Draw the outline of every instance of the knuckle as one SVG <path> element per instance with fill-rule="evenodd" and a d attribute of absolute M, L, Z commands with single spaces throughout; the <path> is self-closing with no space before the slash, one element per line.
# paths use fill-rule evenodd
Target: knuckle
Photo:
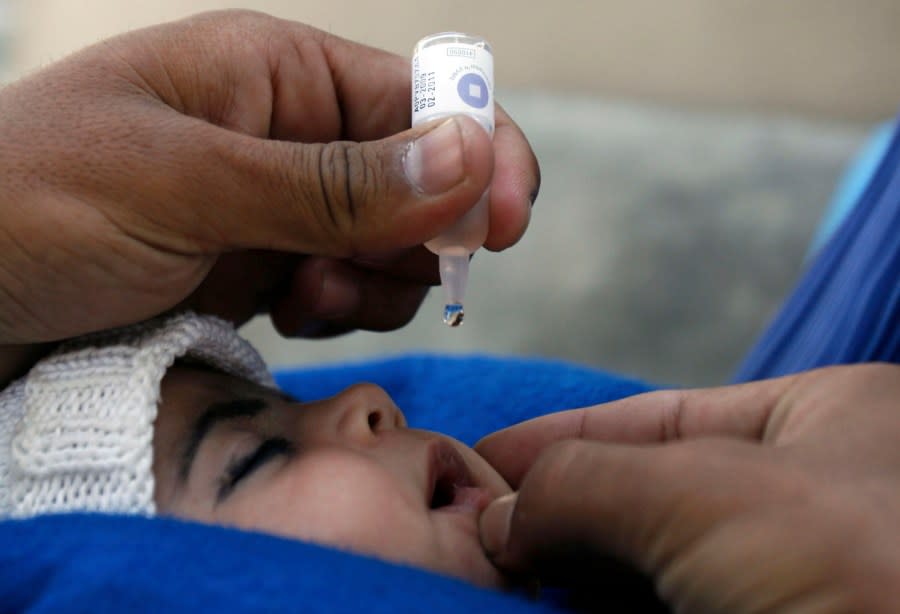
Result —
<path fill-rule="evenodd" d="M 330 226 L 341 236 L 349 236 L 358 229 L 363 229 L 371 216 L 369 209 L 374 198 L 377 184 L 377 163 L 366 149 L 353 143 L 339 141 L 321 145 L 317 150 L 315 162 L 315 172 L 311 174 L 315 179 L 316 187 L 319 194 L 324 216 Z"/>
<path fill-rule="evenodd" d="M 680 440 L 685 432 L 684 423 L 688 416 L 689 392 L 684 390 L 662 390 L 646 393 L 640 397 L 647 406 L 658 409 L 658 417 L 656 421 L 656 434 L 655 439 L 660 442 Z"/>

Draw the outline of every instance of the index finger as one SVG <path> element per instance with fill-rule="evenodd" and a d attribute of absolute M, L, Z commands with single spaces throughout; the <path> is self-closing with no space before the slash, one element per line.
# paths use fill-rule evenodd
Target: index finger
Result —
<path fill-rule="evenodd" d="M 496 125 L 494 137 L 494 173 L 491 185 L 490 230 L 484 246 L 489 250 L 498 251 L 508 248 L 517 242 L 526 230 L 530 217 L 531 208 L 538 194 L 540 183 L 540 173 L 538 161 L 523 132 L 498 104 L 496 110 Z"/>
<path fill-rule="evenodd" d="M 516 486 L 541 452 L 552 443 L 568 439 L 579 439 L 629 444 L 650 444 L 706 436 L 723 436 L 744 439 L 764 440 L 768 432 L 777 408 L 799 376 L 788 376 L 781 378 L 731 386 L 707 389 L 658 391 L 638 395 L 610 403 L 555 413 L 533 419 L 488 435 L 475 445 L 475 450 L 489 461 L 511 485 Z"/>

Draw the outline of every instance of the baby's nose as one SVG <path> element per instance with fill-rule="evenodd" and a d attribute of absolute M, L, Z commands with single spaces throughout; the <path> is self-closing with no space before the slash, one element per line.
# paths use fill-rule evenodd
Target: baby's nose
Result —
<path fill-rule="evenodd" d="M 387 393 L 381 387 L 371 384 L 357 384 L 340 393 L 335 400 L 338 412 L 337 429 L 340 435 L 363 444 L 371 443 L 383 432 L 405 427 L 406 423 L 405 417 Z"/>

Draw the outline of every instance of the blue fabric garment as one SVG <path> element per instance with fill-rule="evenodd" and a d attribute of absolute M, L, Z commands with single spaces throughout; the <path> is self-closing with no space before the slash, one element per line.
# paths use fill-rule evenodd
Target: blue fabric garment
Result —
<path fill-rule="evenodd" d="M 791 295 L 737 372 L 735 381 L 747 381 L 774 377 L 829 365 L 879 361 L 900 363 L 900 122 L 898 122 L 886 151 L 868 185 L 847 217 L 809 266 Z"/>
<path fill-rule="evenodd" d="M 520 596 L 481 589 L 456 580 L 370 558 L 270 536 L 168 519 L 94 515 L 69 515 L 0 522 L 0 612 L 218 612 L 397 613 L 428 611 L 432 614 L 470 612 L 538 613 L 563 611 L 558 602 L 530 602 Z M 351 365 L 339 365 L 280 372 L 275 377 L 285 390 L 303 399 L 325 398 L 356 382 L 372 380 L 390 391 L 413 426 L 443 431 L 469 443 L 498 428 L 547 411 L 606 401 L 649 390 L 649 385 L 558 361 L 492 358 L 487 356 L 453 357 L 414 355 Z"/>
<path fill-rule="evenodd" d="M 861 150 L 857 153 L 852 162 L 844 172 L 812 241 L 809 250 L 809 257 L 815 256 L 842 223 L 857 204 L 883 159 L 892 139 L 897 122 L 886 122 L 875 129 Z"/>

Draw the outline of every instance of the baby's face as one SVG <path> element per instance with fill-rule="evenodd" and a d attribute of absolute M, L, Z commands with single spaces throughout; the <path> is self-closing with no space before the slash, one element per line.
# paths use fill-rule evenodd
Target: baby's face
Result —
<path fill-rule="evenodd" d="M 154 438 L 155 501 L 159 513 L 272 533 L 327 544 L 431 569 L 487 586 L 502 586 L 502 578 L 485 556 L 478 538 L 478 516 L 490 500 L 511 491 L 502 478 L 475 451 L 444 435 L 407 428 L 404 416 L 384 391 L 375 385 L 357 385 L 325 401 L 302 403 L 246 381 L 201 368 L 175 366 L 165 376 Z"/>

